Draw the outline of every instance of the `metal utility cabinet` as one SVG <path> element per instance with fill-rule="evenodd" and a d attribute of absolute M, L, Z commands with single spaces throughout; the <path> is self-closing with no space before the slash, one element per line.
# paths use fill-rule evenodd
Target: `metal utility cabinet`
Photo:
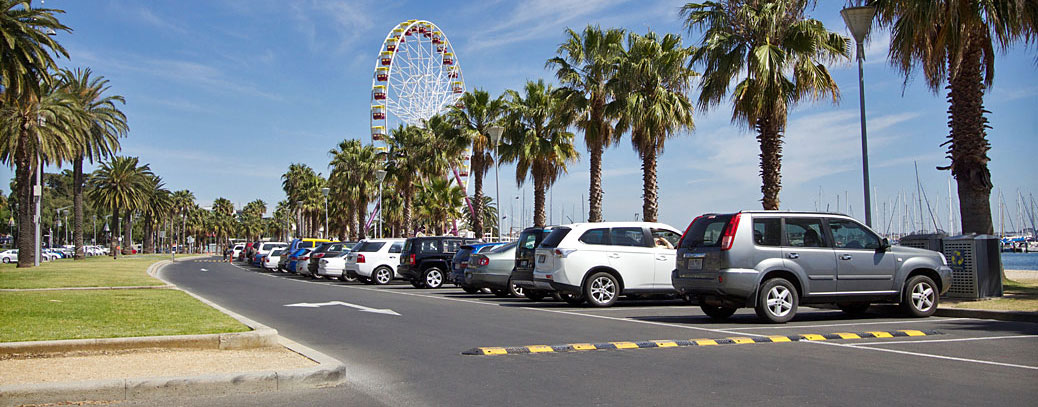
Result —
<path fill-rule="evenodd" d="M 952 284 L 947 294 L 948 297 L 969 298 L 1003 297 L 1002 269 L 998 238 L 990 235 L 981 235 L 969 234 L 944 238 L 942 251 L 946 257 L 949 265 L 952 269 Z"/>

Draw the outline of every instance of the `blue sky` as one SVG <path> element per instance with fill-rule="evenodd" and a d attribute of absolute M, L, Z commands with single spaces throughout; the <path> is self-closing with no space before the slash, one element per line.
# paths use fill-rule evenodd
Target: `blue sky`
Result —
<path fill-rule="evenodd" d="M 71 67 L 88 67 L 111 81 L 113 92 L 125 96 L 130 129 L 121 151 L 149 163 L 171 189 L 191 189 L 203 206 L 222 195 L 239 205 L 260 197 L 270 206 L 284 198 L 279 179 L 290 163 L 302 162 L 327 175 L 328 151 L 344 138 L 368 139 L 370 86 L 373 64 L 385 34 L 403 19 L 424 19 L 437 23 L 454 45 L 468 88 L 483 88 L 495 95 L 521 87 L 526 80 L 553 79 L 543 62 L 553 56 L 565 28 L 580 29 L 589 23 L 639 32 L 681 33 L 688 45 L 699 41 L 699 33 L 685 33 L 678 15 L 679 1 L 561 0 L 456 2 L 350 1 L 187 0 L 156 2 L 100 0 L 47 0 L 45 6 L 67 10 L 60 20 L 75 30 L 58 36 L 72 57 L 61 64 Z M 918 75 L 906 81 L 885 62 L 888 33 L 875 31 L 868 46 L 865 73 L 871 172 L 878 230 L 885 231 L 896 194 L 903 190 L 914 205 L 915 182 L 913 162 L 918 162 L 921 182 L 943 228 L 948 229 L 948 174 L 934 167 L 948 164 L 941 144 L 947 135 L 945 95 L 931 93 Z M 695 112 L 696 130 L 669 141 L 659 163 L 660 221 L 682 228 L 699 213 L 760 208 L 759 150 L 753 133 L 730 123 L 730 106 L 723 105 L 709 112 Z M 837 106 L 827 102 L 801 104 L 790 115 L 784 146 L 782 208 L 796 210 L 831 209 L 864 218 L 861 176 L 857 73 L 850 60 L 831 68 L 844 96 Z M 1033 161 L 1038 150 L 1034 49 L 1017 46 L 998 57 L 994 87 L 986 94 L 985 105 L 990 112 L 991 170 L 997 193 L 1000 186 L 1015 218 L 1017 190 L 1026 197 L 1038 189 Z M 641 162 L 626 139 L 605 154 L 605 219 L 632 220 L 641 207 Z M 586 150 L 577 135 L 582 157 L 556 185 L 552 194 L 553 222 L 579 218 L 588 183 Z M 520 216 L 523 191 L 515 186 L 513 166 L 501 166 L 503 213 Z M 843 1 L 824 1 L 810 14 L 831 29 L 849 36 L 838 13 Z M 532 184 L 525 185 L 527 212 L 532 212 Z M 485 185 L 492 197 L 494 184 L 492 171 Z M 3 167 L 0 177 L 10 179 L 12 171 Z"/>

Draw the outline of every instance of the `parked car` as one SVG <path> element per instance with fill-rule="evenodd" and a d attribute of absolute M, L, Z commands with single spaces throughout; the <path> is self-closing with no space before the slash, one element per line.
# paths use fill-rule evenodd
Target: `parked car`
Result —
<path fill-rule="evenodd" d="M 416 237 L 407 239 L 400 255 L 400 261 L 397 270 L 401 277 L 410 281 L 415 288 L 440 288 L 446 280 L 449 263 L 461 246 L 481 242 L 477 239 L 452 236 L 434 236 L 432 237 Z"/>
<path fill-rule="evenodd" d="M 344 273 L 344 269 L 346 261 L 346 257 L 350 252 L 349 250 L 330 255 L 326 255 L 318 260 L 317 276 L 330 279 L 338 279 L 341 281 L 356 281 L 355 277 L 347 277 Z M 313 257 L 311 257 L 311 261 L 313 261 Z"/>
<path fill-rule="evenodd" d="M 273 249 L 287 246 L 287 243 L 281 242 L 257 242 L 253 247 L 253 254 L 250 258 L 251 260 L 251 264 L 258 267 L 262 267 L 265 256 Z"/>
<path fill-rule="evenodd" d="M 290 255 L 288 257 L 286 268 L 289 272 L 299 274 L 307 271 L 307 262 L 309 259 L 309 254 L 314 249 L 308 248 L 302 248 L 297 250 Z"/>
<path fill-rule="evenodd" d="M 481 243 L 483 244 L 466 245 L 461 247 L 452 259 L 450 273 L 447 281 L 460 287 L 466 292 L 472 294 L 479 292 L 481 290 L 465 284 L 465 271 L 469 263 L 470 258 L 472 254 L 485 250 L 488 250 L 503 243 Z"/>
<path fill-rule="evenodd" d="M 464 271 L 464 287 L 467 292 L 473 293 L 485 288 L 500 297 L 508 296 L 523 297 L 525 293 L 523 288 L 517 286 L 511 279 L 512 272 L 515 267 L 515 251 L 518 243 L 512 243 L 493 247 L 488 250 L 483 250 L 469 257 L 468 264 Z"/>
<path fill-rule="evenodd" d="M 369 239 L 358 243 L 345 258 L 344 267 L 344 277 L 352 276 L 358 280 L 367 284 L 387 285 L 394 279 L 402 277 L 396 272 L 399 262 L 399 258 L 405 244 L 405 239 Z"/>
<path fill-rule="evenodd" d="M 234 259 L 238 259 L 245 247 L 245 245 L 243 244 L 236 244 L 233 248 L 231 254 L 231 258 Z"/>
<path fill-rule="evenodd" d="M 352 242 L 328 242 L 320 245 L 311 252 L 309 261 L 308 261 L 306 274 L 312 278 L 318 278 L 322 277 L 318 273 L 318 269 L 321 259 L 327 256 L 335 256 L 340 254 L 345 251 L 350 251 L 350 247 L 356 244 Z"/>
<path fill-rule="evenodd" d="M 287 248 L 282 247 L 280 248 L 275 248 L 263 256 L 262 268 L 269 270 L 274 271 L 278 270 L 278 263 L 280 259 L 282 254 Z"/>
<path fill-rule="evenodd" d="M 517 240 L 517 246 L 515 252 L 514 269 L 511 275 L 511 280 L 515 285 L 523 290 L 524 296 L 533 301 L 540 301 L 552 292 L 548 290 L 539 289 L 534 285 L 533 274 L 535 265 L 534 261 L 536 248 L 551 231 L 551 227 L 532 227 L 523 230 L 520 234 Z"/>
<path fill-rule="evenodd" d="M 322 243 L 329 242 L 331 241 L 327 239 L 305 238 L 300 239 L 294 239 L 289 243 L 288 248 L 283 254 L 279 263 L 278 271 L 283 271 L 294 272 L 293 269 L 287 267 L 288 258 L 290 254 L 295 253 L 300 248 L 312 248 L 317 246 Z"/>
<path fill-rule="evenodd" d="M 602 222 L 573 224 L 555 227 L 536 249 L 536 261 L 534 275 L 534 285 L 539 289 L 557 291 L 570 295 L 569 304 L 580 304 L 582 299 L 594 307 L 607 307 L 613 305 L 622 294 L 677 294 L 669 278 L 674 267 L 676 251 L 674 247 L 682 235 L 678 230 L 666 224 L 647 222 Z"/>
<path fill-rule="evenodd" d="M 8 263 L 17 262 L 19 249 L 11 249 L 0 252 L 0 260 L 3 263 Z"/>
<path fill-rule="evenodd" d="M 951 283 L 951 271 L 943 254 L 927 250 L 891 245 L 868 227 L 847 216 L 828 213 L 761 211 L 745 211 L 731 214 L 709 214 L 698 217 L 689 225 L 678 246 L 676 268 L 672 274 L 673 285 L 682 293 L 688 293 L 697 298 L 704 313 L 716 319 L 725 319 L 742 307 L 753 307 L 760 318 L 768 322 L 785 323 L 794 317 L 800 304 L 834 303 L 849 314 L 863 313 L 874 302 L 898 303 L 910 315 L 920 317 L 932 315 L 937 309 L 940 295 L 946 293 Z"/>

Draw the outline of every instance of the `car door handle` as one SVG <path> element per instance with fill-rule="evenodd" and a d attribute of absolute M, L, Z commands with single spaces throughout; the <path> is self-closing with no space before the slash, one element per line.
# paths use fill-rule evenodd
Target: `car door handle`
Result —
<path fill-rule="evenodd" d="M 656 260 L 661 261 L 667 261 L 668 259 L 668 257 L 666 256 L 656 256 Z"/>
<path fill-rule="evenodd" d="M 788 257 L 791 259 L 797 259 L 799 258 L 799 254 L 797 253 L 788 253 Z"/>
<path fill-rule="evenodd" d="M 841 260 L 851 260 L 852 258 L 853 257 L 849 254 L 844 254 L 840 256 Z"/>
<path fill-rule="evenodd" d="M 613 253 L 608 256 L 610 258 L 619 258 L 620 256 L 620 255 L 616 253 Z"/>

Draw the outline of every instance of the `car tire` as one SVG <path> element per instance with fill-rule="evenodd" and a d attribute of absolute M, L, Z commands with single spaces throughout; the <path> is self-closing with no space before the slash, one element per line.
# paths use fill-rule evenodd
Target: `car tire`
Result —
<path fill-rule="evenodd" d="M 442 287 L 444 280 L 444 275 L 443 271 L 439 268 L 434 266 L 427 269 L 422 273 L 423 279 L 423 283 L 427 288 L 431 288 L 436 289 Z"/>
<path fill-rule="evenodd" d="M 465 293 L 470 294 L 476 294 L 481 292 L 481 289 L 473 286 L 466 285 L 462 285 L 461 287 Z"/>
<path fill-rule="evenodd" d="M 583 293 L 583 297 L 587 300 L 588 304 L 594 307 L 608 307 L 613 305 L 620 295 L 620 286 L 616 277 L 611 274 L 603 272 L 599 272 L 589 277 L 585 283 Z"/>
<path fill-rule="evenodd" d="M 546 292 L 539 290 L 524 289 L 523 296 L 532 301 L 537 302 L 544 300 L 547 296 Z"/>
<path fill-rule="evenodd" d="M 758 316 L 766 322 L 779 324 L 787 322 L 795 316 L 798 306 L 798 297 L 797 292 L 792 283 L 783 278 L 773 278 L 764 282 L 758 291 L 755 309 Z"/>
<path fill-rule="evenodd" d="M 701 304 L 700 307 L 703 312 L 712 319 L 720 321 L 726 320 L 730 317 L 735 313 L 737 309 L 733 307 L 721 306 L 717 306 L 705 304 Z"/>
<path fill-rule="evenodd" d="M 580 306 L 584 304 L 585 300 L 584 296 L 580 295 L 576 295 L 568 293 L 559 293 L 559 297 L 568 304 L 574 306 Z"/>
<path fill-rule="evenodd" d="M 846 303 L 838 303 L 837 305 L 840 310 L 849 315 L 853 315 L 855 316 L 864 314 L 868 309 L 872 303 L 866 302 L 848 302 Z"/>
<path fill-rule="evenodd" d="M 425 283 L 419 280 L 410 280 L 411 285 L 415 288 L 425 288 Z"/>
<path fill-rule="evenodd" d="M 388 267 L 383 266 L 378 268 L 373 272 L 371 280 L 378 285 L 386 285 L 391 283 L 393 278 L 393 270 Z"/>
<path fill-rule="evenodd" d="M 9 263 L 11 262 L 10 258 L 4 257 L 2 260 L 3 263 Z"/>
<path fill-rule="evenodd" d="M 351 273 L 343 272 L 341 279 L 345 282 L 354 282 L 358 281 L 358 276 L 355 274 Z"/>
<path fill-rule="evenodd" d="M 937 286 L 931 278 L 923 275 L 916 275 L 909 279 L 904 286 L 901 301 L 901 307 L 910 317 L 929 317 L 935 313 L 938 307 L 939 301 L 939 291 Z"/>
<path fill-rule="evenodd" d="M 497 297 L 502 298 L 506 298 L 510 296 L 510 294 L 509 290 L 503 289 L 491 289 L 492 293 Z"/>
<path fill-rule="evenodd" d="M 520 287 L 513 283 L 511 279 L 509 279 L 508 284 L 508 291 L 512 297 L 520 298 L 525 296 L 525 290 L 521 287 Z"/>

